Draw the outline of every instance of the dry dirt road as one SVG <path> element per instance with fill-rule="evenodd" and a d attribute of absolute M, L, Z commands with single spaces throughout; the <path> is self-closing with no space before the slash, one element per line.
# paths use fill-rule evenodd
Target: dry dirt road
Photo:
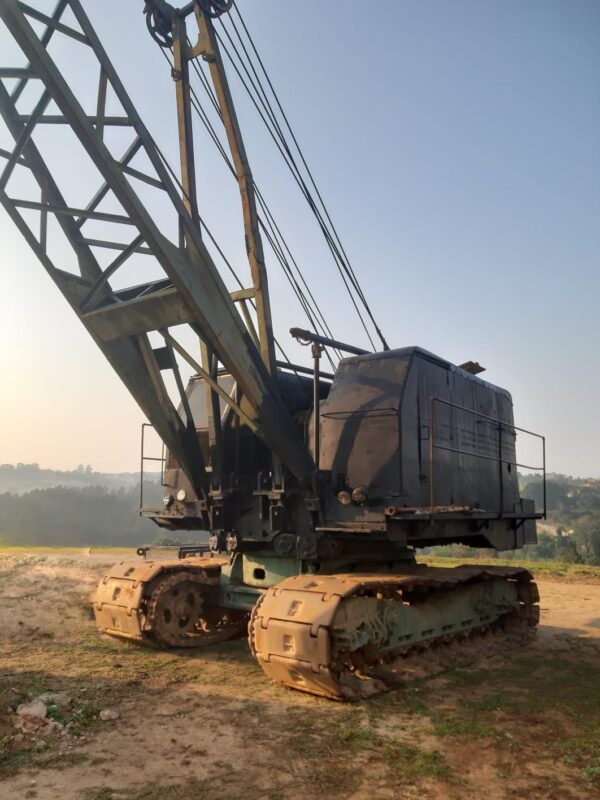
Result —
<path fill-rule="evenodd" d="M 600 577 L 540 578 L 542 623 L 537 641 L 529 647 L 499 655 L 481 655 L 473 664 L 408 684 L 405 688 L 363 703 L 343 705 L 289 691 L 270 683 L 251 659 L 243 640 L 195 653 L 154 652 L 98 636 L 90 617 L 88 599 L 99 574 L 116 557 L 0 553 L 0 800 L 31 798 L 42 800 L 276 800 L 324 798 L 371 799 L 429 798 L 439 800 L 526 798 L 531 799 L 600 798 Z M 24 731 L 16 707 L 48 692 L 59 694 L 45 701 L 53 727 L 46 722 Z"/>

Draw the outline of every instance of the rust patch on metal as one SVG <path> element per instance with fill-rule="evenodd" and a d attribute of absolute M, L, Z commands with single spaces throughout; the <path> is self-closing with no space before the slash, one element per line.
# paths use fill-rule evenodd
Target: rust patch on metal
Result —
<path fill-rule="evenodd" d="M 218 586 L 223 561 L 215 558 L 191 557 L 166 561 L 136 561 L 130 560 L 119 562 L 99 582 L 93 602 L 96 623 L 100 631 L 117 638 L 122 638 L 157 647 L 199 647 L 225 640 L 242 633 L 246 624 L 247 614 L 215 607 L 209 599 L 210 588 Z"/>
<path fill-rule="evenodd" d="M 411 659 L 429 648 L 443 647 L 455 641 L 483 633 L 496 635 L 503 647 L 507 635 L 523 644 L 532 640 L 539 620 L 539 593 L 530 573 L 520 568 L 464 566 L 451 569 L 417 566 L 414 570 L 401 575 L 384 576 L 380 574 L 316 576 L 308 575 L 290 577 L 267 591 L 253 608 L 249 626 L 249 641 L 252 652 L 269 677 L 291 688 L 338 700 L 352 700 L 371 696 L 398 686 L 410 671 Z M 473 626 L 467 631 L 458 631 L 439 636 L 426 642 L 419 641 L 379 654 L 373 644 L 353 651 L 334 646 L 334 632 L 344 628 L 352 633 L 353 613 L 348 601 L 363 595 L 385 600 L 386 604 L 410 603 L 417 595 L 420 603 L 426 603 L 444 590 L 452 590 L 499 579 L 514 582 L 518 606 L 490 623 Z"/>

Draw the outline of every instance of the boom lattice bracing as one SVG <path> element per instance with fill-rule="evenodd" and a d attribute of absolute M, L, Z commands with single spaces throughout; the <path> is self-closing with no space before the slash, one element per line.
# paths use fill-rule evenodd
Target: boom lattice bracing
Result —
<path fill-rule="evenodd" d="M 168 337 L 163 347 L 152 346 L 148 334 L 187 323 L 234 376 L 247 405 L 246 411 L 257 433 L 296 477 L 308 481 L 314 466 L 260 354 L 217 269 L 151 135 L 142 122 L 117 73 L 78 0 L 60 0 L 50 17 L 16 0 L 2 0 L 0 14 L 21 53 L 21 63 L 0 66 L 0 79 L 19 79 L 12 91 L 0 83 L 0 112 L 14 140 L 13 150 L 2 150 L 5 163 L 0 179 L 0 201 L 49 273 L 197 489 L 206 489 L 207 481 L 202 456 L 195 437 L 181 419 L 168 394 L 162 371 L 171 370 L 175 375 L 185 410 L 185 399 L 173 351 L 173 340 Z M 90 159 L 90 200 L 80 208 L 66 203 L 60 172 L 51 167 L 34 141 L 38 127 L 50 123 L 62 131 L 73 131 Z M 99 78 L 95 114 L 87 114 L 64 70 L 59 68 L 47 48 L 54 37 L 66 36 L 91 52 L 97 64 Z M 165 278 L 122 289 L 112 289 L 113 276 L 134 255 L 143 254 L 162 269 Z M 49 255 L 46 234 L 49 218 L 55 217 L 76 257 L 78 273 L 65 270 Z M 163 193 L 177 220 L 179 239 L 173 242 L 150 211 L 140 188 Z M 115 126 L 131 131 L 131 144 L 121 156 L 112 153 L 105 139 L 108 128 Z M 12 191 L 14 172 L 28 169 L 37 184 L 37 193 L 24 196 Z M 37 88 L 38 99 L 26 114 L 18 108 L 19 99 L 30 83 Z M 102 221 L 106 235 L 100 240 L 86 236 L 86 224 Z M 119 115 L 106 113 L 106 97 L 110 91 L 123 109 Z M 100 247 L 114 251 L 114 259 L 103 268 L 96 253 Z M 36 235 L 22 212 L 38 211 L 39 221 Z M 119 213 L 103 211 L 99 207 L 112 201 L 123 210 Z M 131 165 L 141 157 L 152 170 L 143 172 Z M 32 24 L 32 19 L 46 26 L 39 36 Z M 59 114 L 44 114 L 51 102 L 58 108 Z M 78 25 L 62 22 L 68 10 Z M 123 245 L 123 229 L 130 231 L 128 243 Z M 256 295 L 251 288 L 242 299 Z M 95 193 L 92 172 L 98 176 Z M 196 366 L 192 355 L 185 359 Z"/>

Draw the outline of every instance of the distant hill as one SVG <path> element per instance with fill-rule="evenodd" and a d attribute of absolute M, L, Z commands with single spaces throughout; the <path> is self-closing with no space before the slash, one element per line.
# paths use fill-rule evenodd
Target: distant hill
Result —
<path fill-rule="evenodd" d="M 74 470 L 65 471 L 41 468 L 37 463 L 0 464 L 0 493 L 8 492 L 19 495 L 38 489 L 54 488 L 59 486 L 70 487 L 97 486 L 114 490 L 122 488 L 130 488 L 139 483 L 140 476 L 138 472 L 106 473 L 94 471 L 90 465 L 85 466 L 80 465 Z M 146 473 L 149 479 L 154 479 L 158 478 L 158 473 Z"/>
<path fill-rule="evenodd" d="M 576 478 L 556 473 L 548 473 L 546 483 L 547 508 L 549 517 L 560 526 L 568 526 L 581 516 L 589 514 L 600 515 L 600 479 L 592 478 Z M 543 509 L 543 484 L 542 477 L 538 475 L 521 475 L 520 480 L 521 492 L 523 496 L 533 499 L 539 509 Z"/>
<path fill-rule="evenodd" d="M 44 469 L 37 464 L 0 465 L 0 543 L 27 545 L 138 545 L 164 538 L 165 533 L 146 518 L 141 518 L 138 512 L 139 490 L 139 474 L 126 472 L 114 474 L 96 472 L 89 466 L 67 471 Z M 581 479 L 558 474 L 548 474 L 546 484 L 548 519 L 538 525 L 538 544 L 513 553 L 518 558 L 552 559 L 582 563 L 600 564 L 600 480 L 591 478 Z M 541 478 L 535 475 L 520 475 L 521 495 L 535 500 L 538 510 L 543 508 L 543 486 Z M 153 504 L 160 503 L 161 491 L 157 475 L 145 476 L 144 491 L 145 499 Z M 434 552 L 460 556 L 481 555 L 481 551 L 458 546 L 434 548 Z M 182 531 L 180 536 L 169 534 L 183 541 L 194 541 L 194 535 Z M 486 558 L 496 555 L 495 551 L 485 551 Z M 512 557 L 509 552 L 502 557 Z"/>
<path fill-rule="evenodd" d="M 552 560 L 600 565 L 600 478 L 577 478 L 555 473 L 548 473 L 546 483 L 547 520 L 538 522 L 538 544 L 527 546 L 521 550 L 502 553 L 502 558 L 530 558 L 534 560 Z M 538 510 L 544 510 L 544 487 L 541 475 L 519 475 L 521 496 L 534 500 Z M 448 547 L 432 548 L 431 553 L 465 558 L 482 555 L 488 558 L 498 555 L 497 551 L 475 549 L 452 545 Z"/>
<path fill-rule="evenodd" d="M 37 464 L 0 464 L 0 543 L 11 545 L 63 545 L 83 546 L 116 545 L 137 546 L 155 541 L 163 536 L 162 530 L 149 520 L 139 516 L 139 473 L 125 473 L 112 474 L 96 472 L 89 466 L 67 471 L 44 469 Z M 154 505 L 161 503 L 161 493 L 157 473 L 144 475 L 144 500 Z"/>

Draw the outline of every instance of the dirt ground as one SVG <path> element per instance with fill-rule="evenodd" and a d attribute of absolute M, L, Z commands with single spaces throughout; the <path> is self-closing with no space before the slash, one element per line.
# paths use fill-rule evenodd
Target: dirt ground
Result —
<path fill-rule="evenodd" d="M 556 576 L 540 573 L 542 624 L 535 644 L 500 655 L 482 655 L 472 664 L 407 684 L 404 688 L 366 702 L 344 705 L 286 690 L 269 682 L 253 661 L 243 640 L 196 652 L 156 652 L 98 636 L 89 613 L 89 596 L 98 577 L 116 556 L 0 552 L 0 799 L 79 800 L 208 800 L 315 798 L 407 798 L 499 800 L 506 798 L 600 798 L 600 574 Z M 47 704 L 50 723 L 41 721 L 39 729 L 23 729 L 17 706 L 49 692 L 59 694 Z"/>

